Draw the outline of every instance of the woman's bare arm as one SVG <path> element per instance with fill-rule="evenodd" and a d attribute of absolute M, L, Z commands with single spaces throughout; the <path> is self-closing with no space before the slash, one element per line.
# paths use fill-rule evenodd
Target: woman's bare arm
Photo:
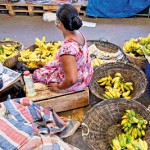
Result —
<path fill-rule="evenodd" d="M 59 84 L 59 89 L 63 89 L 68 88 L 76 83 L 78 79 L 78 75 L 77 70 L 75 57 L 71 55 L 62 55 L 60 58 L 61 64 L 62 62 L 62 67 L 64 71 L 64 78 L 65 80 Z"/>

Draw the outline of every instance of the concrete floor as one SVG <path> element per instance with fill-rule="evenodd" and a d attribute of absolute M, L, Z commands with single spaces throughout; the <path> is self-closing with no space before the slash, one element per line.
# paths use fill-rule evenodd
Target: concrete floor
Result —
<path fill-rule="evenodd" d="M 97 40 L 103 37 L 107 39 L 108 41 L 118 45 L 122 47 L 123 43 L 127 40 L 128 40 L 132 37 L 135 38 L 147 36 L 150 32 L 150 19 L 148 18 L 131 18 L 117 19 L 91 18 L 83 17 L 81 18 L 85 21 L 94 22 L 98 23 L 97 24 L 95 28 L 83 27 L 82 26 L 81 30 L 88 40 Z M 11 17 L 8 15 L 0 15 L 0 40 L 1 40 L 7 37 L 13 38 L 15 40 L 23 43 L 25 47 L 31 46 L 34 42 L 36 36 L 37 37 L 41 38 L 44 34 L 46 37 L 47 41 L 58 40 L 63 40 L 63 37 L 60 31 L 55 27 L 54 22 L 45 22 L 42 20 L 42 16 L 28 17 L 30 16 L 17 16 Z M 74 135 L 65 140 L 67 142 L 74 145 L 75 146 L 82 150 L 89 150 L 88 146 L 83 142 L 81 134 L 81 129 L 79 129 Z M 143 103 L 147 107 L 150 103 L 149 96 L 146 94 L 141 98 L 138 100 Z M 94 104 L 98 102 L 98 100 L 93 98 L 93 100 L 92 104 Z"/>
<path fill-rule="evenodd" d="M 150 19 L 148 18 L 131 18 L 115 19 L 111 19 L 97 18 L 99 19 L 83 17 L 81 18 L 85 21 L 94 22 L 98 23 L 97 24 L 95 28 L 83 27 L 82 26 L 81 30 L 88 40 L 96 40 L 101 38 L 104 37 L 110 42 L 114 43 L 122 47 L 122 46 L 124 42 L 132 37 L 137 38 L 141 36 L 145 36 L 149 34 L 150 32 Z M 22 42 L 25 46 L 29 46 L 33 44 L 36 36 L 37 37 L 41 38 L 44 34 L 47 38 L 47 41 L 56 40 L 63 40 L 63 37 L 60 31 L 55 27 L 54 22 L 45 22 L 42 20 L 42 16 L 28 17 L 30 16 L 19 16 L 11 17 L 8 15 L 0 15 L 0 40 L 6 37 L 10 37 L 14 39 L 15 40 Z"/>

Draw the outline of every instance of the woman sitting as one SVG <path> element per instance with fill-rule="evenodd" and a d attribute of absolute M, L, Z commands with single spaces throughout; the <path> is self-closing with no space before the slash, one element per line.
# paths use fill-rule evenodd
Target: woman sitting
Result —
<path fill-rule="evenodd" d="M 48 85 L 50 88 L 50 90 L 57 92 L 61 90 L 72 91 L 78 91 L 82 90 L 89 85 L 93 72 L 93 70 L 86 40 L 82 33 L 78 30 L 82 25 L 82 21 L 79 16 L 78 12 L 75 7 L 69 4 L 62 4 L 57 11 L 56 15 L 56 19 L 55 23 L 58 28 L 62 31 L 64 37 L 64 41 L 62 45 L 58 51 L 56 55 L 56 59 L 52 62 L 47 63 L 44 67 L 39 69 L 35 70 L 33 74 L 33 78 L 34 82 L 41 82 Z"/>

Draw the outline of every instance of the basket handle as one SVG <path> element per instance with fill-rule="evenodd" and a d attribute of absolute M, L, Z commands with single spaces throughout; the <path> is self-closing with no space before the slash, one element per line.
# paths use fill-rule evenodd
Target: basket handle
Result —
<path fill-rule="evenodd" d="M 150 111 L 150 106 L 149 104 L 147 110 Z"/>
<path fill-rule="evenodd" d="M 109 42 L 107 41 L 109 40 L 104 37 L 103 37 L 99 39 L 99 42 Z"/>
<path fill-rule="evenodd" d="M 87 129 L 87 133 L 83 133 L 85 132 L 82 130 L 82 136 L 87 136 L 89 133 L 89 127 L 84 123 L 82 123 L 82 127 L 86 127 Z"/>

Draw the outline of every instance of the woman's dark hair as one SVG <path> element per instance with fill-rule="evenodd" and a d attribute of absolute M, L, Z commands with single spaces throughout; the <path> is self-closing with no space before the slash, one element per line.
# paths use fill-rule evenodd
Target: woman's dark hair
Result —
<path fill-rule="evenodd" d="M 62 5 L 58 8 L 58 9 L 56 14 L 57 18 L 61 21 L 66 29 L 70 31 L 77 30 L 82 26 L 82 21 L 79 16 L 77 9 L 73 6 L 69 4 L 64 4 Z"/>

